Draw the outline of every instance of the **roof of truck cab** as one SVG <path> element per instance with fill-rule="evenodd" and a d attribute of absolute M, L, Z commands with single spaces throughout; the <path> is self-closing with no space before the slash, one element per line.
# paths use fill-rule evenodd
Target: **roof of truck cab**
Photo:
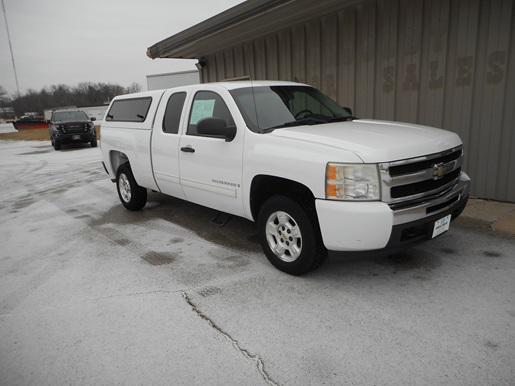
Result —
<path fill-rule="evenodd" d="M 188 90 L 198 90 L 203 88 L 203 87 L 215 85 L 231 90 L 242 88 L 270 86 L 308 86 L 308 85 L 296 82 L 282 81 L 252 81 L 233 81 L 219 82 L 195 84 L 193 85 L 176 87 L 158 90 L 147 91 L 138 93 L 126 94 L 115 97 L 116 100 L 123 99 L 154 97 L 159 97 L 164 91 L 176 89 L 180 89 L 181 91 Z"/>

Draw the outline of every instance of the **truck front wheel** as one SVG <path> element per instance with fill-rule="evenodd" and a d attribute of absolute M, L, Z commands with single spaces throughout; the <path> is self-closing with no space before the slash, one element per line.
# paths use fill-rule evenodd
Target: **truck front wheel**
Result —
<path fill-rule="evenodd" d="M 325 259 L 327 252 L 322 244 L 319 232 L 311 215 L 295 201 L 285 196 L 273 196 L 264 203 L 259 213 L 258 224 L 260 239 L 263 250 L 269 261 L 278 269 L 291 275 L 300 275 L 318 268 Z"/>
<path fill-rule="evenodd" d="M 136 211 L 141 209 L 145 206 L 147 199 L 147 190 L 137 184 L 129 165 L 126 163 L 118 168 L 116 183 L 119 197 L 123 205 L 128 209 L 132 211 Z"/>

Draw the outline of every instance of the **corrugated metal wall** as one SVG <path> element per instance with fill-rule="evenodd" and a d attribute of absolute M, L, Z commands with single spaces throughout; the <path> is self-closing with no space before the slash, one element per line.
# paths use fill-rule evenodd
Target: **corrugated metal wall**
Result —
<path fill-rule="evenodd" d="M 462 137 L 466 150 L 465 168 L 473 180 L 473 194 L 480 197 L 511 201 L 515 201 L 515 10 L 514 0 L 376 0 L 363 3 L 299 25 L 289 26 L 281 31 L 208 56 L 207 65 L 202 72 L 203 82 L 216 81 L 249 75 L 256 79 L 277 79 L 304 82 L 320 88 L 343 105 L 351 107 L 359 117 L 394 120 L 426 124 L 455 131 Z"/>

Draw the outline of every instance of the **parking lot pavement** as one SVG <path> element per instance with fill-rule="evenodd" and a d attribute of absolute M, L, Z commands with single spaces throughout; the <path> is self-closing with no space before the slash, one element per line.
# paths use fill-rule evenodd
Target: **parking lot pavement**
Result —
<path fill-rule="evenodd" d="M 332 255 L 320 270 L 302 277 L 292 277 L 275 270 L 260 251 L 252 223 L 235 217 L 223 228 L 210 223 L 216 212 L 153 192 L 144 211 L 133 213 L 122 209 L 113 186 L 100 166 L 100 150 L 87 147 L 54 152 L 48 142 L 0 142 L 0 372 L 3 384 L 144 384 L 338 384 L 511 385 L 515 384 L 515 240 L 455 226 L 440 238 L 390 256 L 385 254 Z"/>

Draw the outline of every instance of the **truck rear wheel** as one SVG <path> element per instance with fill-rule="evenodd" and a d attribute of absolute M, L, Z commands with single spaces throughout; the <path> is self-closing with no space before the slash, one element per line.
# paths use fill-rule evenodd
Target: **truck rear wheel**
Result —
<path fill-rule="evenodd" d="M 322 244 L 318 228 L 315 224 L 315 219 L 295 201 L 285 196 L 273 196 L 264 203 L 259 213 L 258 220 L 258 226 L 261 244 L 264 252 L 270 262 L 281 271 L 294 275 L 301 275 L 317 268 L 321 265 L 327 256 L 327 252 Z"/>
<path fill-rule="evenodd" d="M 132 211 L 136 211 L 141 209 L 145 206 L 147 199 L 147 190 L 137 184 L 129 165 L 126 163 L 118 168 L 116 183 L 119 197 L 123 205 L 128 209 Z"/>

